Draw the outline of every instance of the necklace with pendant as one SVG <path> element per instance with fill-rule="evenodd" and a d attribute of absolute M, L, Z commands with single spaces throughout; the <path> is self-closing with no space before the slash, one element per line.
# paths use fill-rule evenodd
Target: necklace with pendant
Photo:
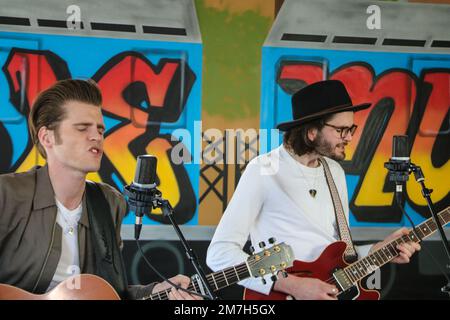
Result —
<path fill-rule="evenodd" d="M 311 186 L 308 179 L 304 173 L 301 167 L 300 166 L 300 171 L 301 171 L 303 176 L 305 180 L 307 185 L 309 186 L 309 190 L 308 191 L 311 197 L 314 199 L 317 193 L 316 185 L 317 179 L 317 174 L 318 170 L 316 170 L 313 187 L 311 187 Z M 299 156 L 296 154 L 291 150 L 287 148 L 286 149 L 290 155 L 294 157 L 295 160 L 301 164 L 299 165 L 303 165 L 299 160 Z M 320 167 L 320 162 L 319 165 Z"/>
<path fill-rule="evenodd" d="M 56 199 L 57 203 L 61 207 L 65 209 L 60 209 L 60 216 L 64 223 L 64 226 L 61 226 L 63 229 L 64 234 L 68 234 L 71 236 L 73 236 L 76 230 L 81 216 L 81 212 L 79 212 L 81 207 L 81 202 L 80 204 L 77 208 L 73 210 L 69 210 L 65 208 L 63 204 Z"/>
<path fill-rule="evenodd" d="M 315 174 L 313 186 L 312 188 L 310 187 L 309 191 L 308 191 L 311 197 L 314 199 L 317 193 L 316 185 L 317 179 L 317 170 L 316 172 L 316 176 Z M 310 186 L 308 179 L 302 169 L 302 173 L 304 177 L 306 182 L 307 182 L 308 186 Z"/>
<path fill-rule="evenodd" d="M 78 223 L 79 217 L 68 217 L 63 213 L 61 213 L 61 215 L 65 223 L 64 232 L 65 233 L 67 233 L 72 236 L 74 233 L 78 225 Z"/>

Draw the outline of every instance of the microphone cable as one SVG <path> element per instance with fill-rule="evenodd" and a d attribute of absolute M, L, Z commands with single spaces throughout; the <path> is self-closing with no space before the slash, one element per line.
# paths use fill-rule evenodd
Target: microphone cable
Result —
<path fill-rule="evenodd" d="M 150 262 L 147 258 L 141 247 L 138 239 L 135 239 L 138 249 L 140 252 L 144 260 L 154 273 L 158 275 L 159 278 L 168 283 L 172 286 L 179 290 L 183 291 L 192 295 L 195 295 L 203 298 L 207 300 L 211 299 L 210 298 L 209 296 L 203 295 L 197 292 L 192 291 L 185 289 L 169 280 L 169 279 L 160 273 Z"/>

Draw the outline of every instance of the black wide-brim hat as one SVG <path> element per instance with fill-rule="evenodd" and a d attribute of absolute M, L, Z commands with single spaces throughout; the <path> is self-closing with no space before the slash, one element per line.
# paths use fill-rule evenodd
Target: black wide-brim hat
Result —
<path fill-rule="evenodd" d="M 366 103 L 354 105 L 343 83 L 337 80 L 326 80 L 324 81 L 317 82 L 303 88 L 295 93 L 292 97 L 292 112 L 294 120 L 278 124 L 276 128 L 282 131 L 286 131 L 294 127 L 326 116 L 331 114 L 348 111 L 352 111 L 355 112 L 370 107 L 371 103 Z"/>

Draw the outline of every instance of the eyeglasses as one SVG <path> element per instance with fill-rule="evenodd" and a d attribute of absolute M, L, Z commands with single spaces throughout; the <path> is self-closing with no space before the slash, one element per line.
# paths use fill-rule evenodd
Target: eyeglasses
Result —
<path fill-rule="evenodd" d="M 330 124 L 324 123 L 325 126 L 328 126 L 333 128 L 339 133 L 341 138 L 344 139 L 350 133 L 351 136 L 353 136 L 357 128 L 357 125 L 354 124 L 350 127 L 345 127 L 347 126 L 341 127 L 335 126 Z"/>

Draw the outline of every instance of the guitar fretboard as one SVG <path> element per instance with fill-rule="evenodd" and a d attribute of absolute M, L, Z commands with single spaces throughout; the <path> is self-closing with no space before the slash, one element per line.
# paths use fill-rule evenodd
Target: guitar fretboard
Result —
<path fill-rule="evenodd" d="M 374 271 L 395 258 L 399 255 L 399 253 L 396 247 L 397 245 L 408 242 L 418 242 L 432 234 L 437 230 L 437 226 L 432 217 L 419 225 L 414 229 L 410 230 L 409 234 L 400 237 L 362 259 L 344 268 L 345 275 L 354 283 L 362 279 Z M 450 207 L 449 207 L 438 213 L 438 219 L 442 226 L 446 225 L 450 220 Z"/>
<path fill-rule="evenodd" d="M 241 263 L 241 264 L 227 268 L 217 272 L 207 275 L 206 278 L 210 287 L 214 291 L 216 291 L 229 286 L 250 277 L 251 275 L 248 268 L 246 263 Z M 171 289 L 167 289 L 153 294 L 149 296 L 143 298 L 143 300 L 167 300 Z M 187 290 L 202 294 L 201 283 L 194 278 L 192 278 Z"/>

